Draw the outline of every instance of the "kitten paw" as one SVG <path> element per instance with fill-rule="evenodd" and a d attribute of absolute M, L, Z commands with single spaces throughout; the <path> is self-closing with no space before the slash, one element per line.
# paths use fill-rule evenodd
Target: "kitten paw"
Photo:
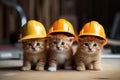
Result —
<path fill-rule="evenodd" d="M 73 68 L 70 66 L 65 66 L 65 69 L 69 70 Z"/>
<path fill-rule="evenodd" d="M 36 67 L 36 70 L 41 71 L 45 70 L 44 69 L 44 67 Z"/>
<path fill-rule="evenodd" d="M 25 71 L 29 71 L 30 69 L 30 67 L 22 67 L 22 70 Z"/>
<path fill-rule="evenodd" d="M 51 71 L 56 71 L 57 70 L 56 67 L 49 67 L 48 70 Z"/>
<path fill-rule="evenodd" d="M 87 67 L 88 70 L 93 70 L 93 67 Z"/>
<path fill-rule="evenodd" d="M 81 71 L 85 71 L 85 67 L 77 67 L 76 70 Z"/>

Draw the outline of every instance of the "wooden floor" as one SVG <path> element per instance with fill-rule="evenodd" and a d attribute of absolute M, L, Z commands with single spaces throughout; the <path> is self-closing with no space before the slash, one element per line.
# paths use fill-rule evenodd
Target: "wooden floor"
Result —
<path fill-rule="evenodd" d="M 101 71 L 96 71 L 88 70 L 84 71 L 68 70 L 59 70 L 55 72 L 43 71 L 42 72 L 38 71 L 30 70 L 32 71 L 23 72 L 25 71 L 20 71 L 20 67 L 22 66 L 22 61 L 14 60 L 12 61 L 0 60 L 0 80 L 120 80 L 120 59 L 102 59 L 102 64 L 103 70 Z"/>

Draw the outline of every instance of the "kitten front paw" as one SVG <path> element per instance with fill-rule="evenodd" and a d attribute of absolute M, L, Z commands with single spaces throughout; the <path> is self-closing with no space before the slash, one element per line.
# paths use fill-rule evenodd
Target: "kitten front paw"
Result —
<path fill-rule="evenodd" d="M 77 67 L 76 70 L 81 71 L 85 71 L 85 67 Z"/>
<path fill-rule="evenodd" d="M 22 70 L 25 71 L 29 71 L 30 69 L 30 67 L 22 67 Z"/>
<path fill-rule="evenodd" d="M 89 70 L 93 70 L 93 66 L 92 65 L 88 65 L 87 68 Z"/>
<path fill-rule="evenodd" d="M 57 70 L 56 67 L 49 67 L 48 70 L 51 71 L 56 71 Z"/>
<path fill-rule="evenodd" d="M 44 70 L 44 67 L 39 67 L 41 66 L 35 68 L 37 69 L 35 70 L 42 71 Z"/>
<path fill-rule="evenodd" d="M 102 69 L 101 65 L 97 64 L 94 64 L 93 69 L 94 70 L 98 71 L 102 70 Z"/>
<path fill-rule="evenodd" d="M 65 69 L 69 70 L 73 68 L 70 66 L 65 66 Z"/>

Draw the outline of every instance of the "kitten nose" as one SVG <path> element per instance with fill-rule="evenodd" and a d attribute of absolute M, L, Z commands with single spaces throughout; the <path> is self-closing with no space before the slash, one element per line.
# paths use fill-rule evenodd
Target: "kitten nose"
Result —
<path fill-rule="evenodd" d="M 59 50 L 60 50 L 60 47 L 58 46 L 55 47 Z"/>
<path fill-rule="evenodd" d="M 89 47 L 88 46 L 89 51 L 91 51 L 93 50 Z"/>
<path fill-rule="evenodd" d="M 32 49 L 34 52 L 36 50 L 33 46 Z"/>
<path fill-rule="evenodd" d="M 56 46 L 59 51 L 60 47 Z"/>

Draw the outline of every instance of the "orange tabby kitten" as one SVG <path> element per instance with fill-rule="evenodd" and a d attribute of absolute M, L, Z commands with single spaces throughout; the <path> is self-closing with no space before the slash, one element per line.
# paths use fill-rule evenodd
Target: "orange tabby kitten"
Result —
<path fill-rule="evenodd" d="M 23 46 L 23 52 L 24 50 L 23 57 L 24 57 L 23 60 L 23 65 L 22 70 L 26 71 L 31 69 L 32 66 L 36 66 L 35 69 L 38 70 L 44 70 L 44 68 L 46 61 L 46 53 L 45 49 L 46 51 L 46 46 L 45 39 L 28 39 L 30 40 L 26 40 L 22 42 Z"/>
<path fill-rule="evenodd" d="M 79 38 L 78 47 L 77 51 L 74 56 L 74 60 L 76 65 L 76 69 L 79 71 L 87 70 L 86 69 L 86 68 L 91 70 L 92 69 L 97 70 L 101 70 L 102 69 L 101 66 L 101 52 L 103 48 L 103 45 L 104 41 L 99 39 L 95 37 L 90 36 L 86 36 L 88 37 Z"/>
<path fill-rule="evenodd" d="M 65 35 L 61 34 L 55 34 L 57 35 L 53 34 L 55 35 L 50 35 L 49 38 L 49 42 L 48 40 L 49 46 L 49 51 L 48 55 L 49 53 L 49 58 L 48 59 L 49 65 L 48 70 L 51 71 L 56 71 L 57 70 L 57 66 L 64 65 L 64 68 L 67 69 L 71 69 L 72 68 L 71 65 L 72 57 L 73 53 L 72 48 L 71 46 L 73 41 L 73 37 L 69 37 Z"/>

